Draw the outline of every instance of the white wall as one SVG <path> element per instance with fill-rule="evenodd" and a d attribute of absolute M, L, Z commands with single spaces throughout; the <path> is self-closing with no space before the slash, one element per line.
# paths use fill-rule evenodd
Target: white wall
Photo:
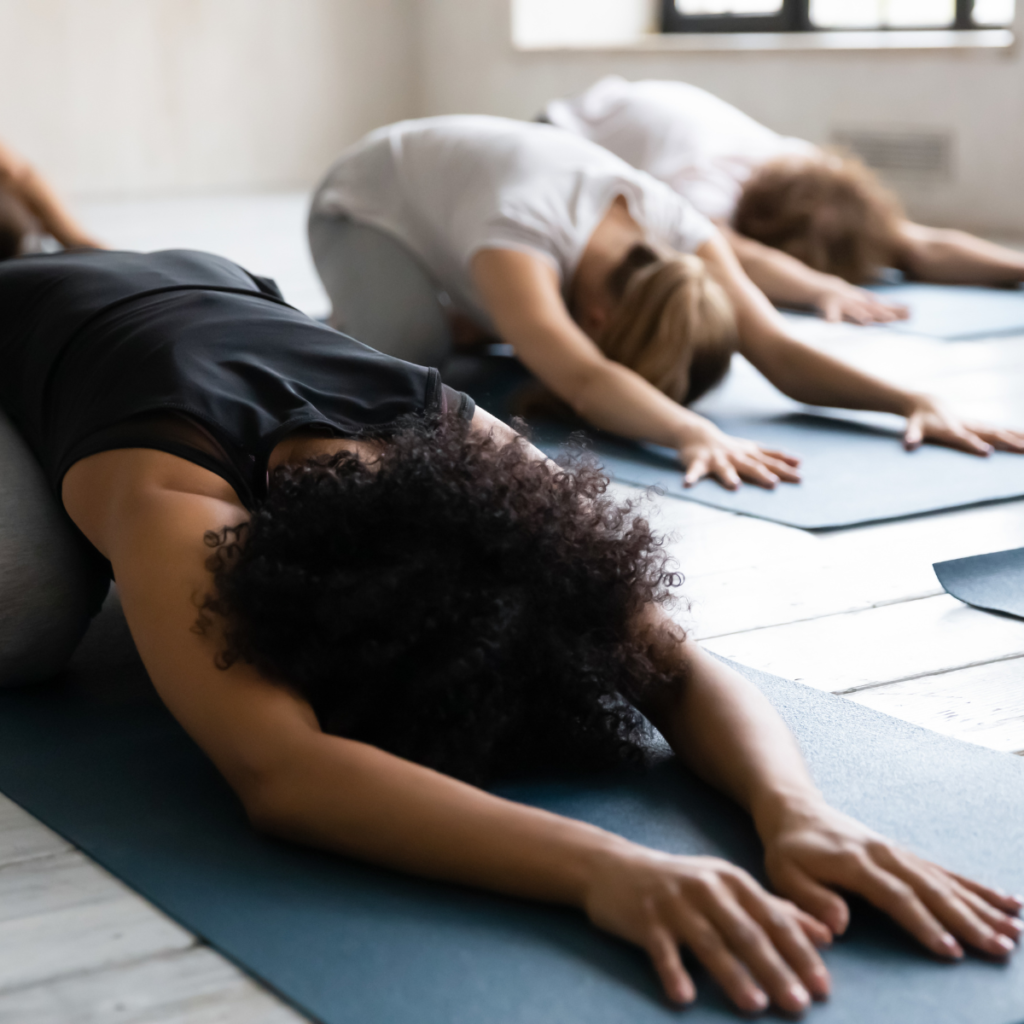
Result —
<path fill-rule="evenodd" d="M 26 153 L 72 195 L 97 196 L 309 187 L 343 146 L 378 124 L 417 114 L 476 111 L 531 118 L 549 97 L 581 90 L 601 75 L 613 71 L 629 77 L 676 77 L 704 85 L 781 131 L 824 142 L 839 127 L 949 129 L 955 137 L 953 178 L 945 183 L 913 183 L 903 190 L 913 213 L 925 219 L 993 232 L 1024 234 L 1024 55 L 1020 51 L 692 53 L 588 52 L 516 52 L 510 43 L 510 0 L 0 0 L 0 137 Z M 611 4 L 640 6 L 650 0 L 601 0 L 602 11 Z"/>
<path fill-rule="evenodd" d="M 659 77 L 683 79 L 710 89 L 781 132 L 827 142 L 834 128 L 948 129 L 954 136 L 954 170 L 948 182 L 903 184 L 901 190 L 912 214 L 928 220 L 997 233 L 1024 234 L 1024 55 L 1021 51 L 757 52 L 730 53 L 572 52 L 515 52 L 511 46 L 509 0 L 421 0 L 419 112 L 423 114 L 468 111 L 532 117 L 549 97 L 580 91 L 602 74 L 614 72 L 629 78 Z"/>
<path fill-rule="evenodd" d="M 77 196 L 272 188 L 312 185 L 340 149 L 372 127 L 407 115 L 412 107 L 416 74 L 413 19 L 417 0 L 0 0 L 0 137 L 33 159 L 63 188 Z"/>

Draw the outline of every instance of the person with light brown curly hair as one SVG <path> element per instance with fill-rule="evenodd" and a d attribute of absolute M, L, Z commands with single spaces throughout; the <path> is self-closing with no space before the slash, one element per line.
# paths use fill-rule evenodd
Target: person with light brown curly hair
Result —
<path fill-rule="evenodd" d="M 749 277 L 776 304 L 815 307 L 829 321 L 884 322 L 905 317 L 906 311 L 857 286 L 871 282 L 883 267 L 896 267 L 912 279 L 934 282 L 1000 286 L 1024 282 L 1024 255 L 960 231 L 922 226 L 907 219 L 898 200 L 858 158 L 798 139 L 782 136 L 705 90 L 679 81 L 629 81 L 609 75 L 576 97 L 549 102 L 540 119 L 593 141 L 673 188 L 719 226 Z"/>

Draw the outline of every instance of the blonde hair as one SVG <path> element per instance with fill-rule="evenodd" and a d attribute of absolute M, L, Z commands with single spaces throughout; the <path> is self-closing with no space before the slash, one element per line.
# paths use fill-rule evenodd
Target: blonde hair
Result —
<path fill-rule="evenodd" d="M 815 158 L 785 157 L 765 164 L 749 180 L 743 189 L 732 224 L 739 233 L 784 251 L 817 270 L 833 274 L 855 283 L 865 283 L 876 276 L 880 268 L 891 264 L 897 253 L 898 225 L 903 213 L 899 201 L 859 159 L 839 151 L 828 151 Z"/>
<path fill-rule="evenodd" d="M 723 288 L 710 276 L 701 258 L 671 252 L 661 255 L 648 245 L 636 244 L 608 277 L 606 286 L 615 304 L 610 320 L 596 343 L 606 357 L 629 367 L 675 401 L 684 404 L 695 400 L 722 380 L 728 370 L 733 352 L 739 348 L 734 309 Z M 569 406 L 537 381 L 522 388 L 512 402 L 518 415 L 578 419 Z"/>
<path fill-rule="evenodd" d="M 727 372 L 733 352 L 739 347 L 734 310 L 723 288 L 711 277 L 703 261 L 695 255 L 670 254 L 660 255 L 647 245 L 636 245 L 609 277 L 608 288 L 616 304 L 609 322 L 596 344 L 608 358 L 628 366 L 678 403 L 692 402 L 719 382 Z"/>

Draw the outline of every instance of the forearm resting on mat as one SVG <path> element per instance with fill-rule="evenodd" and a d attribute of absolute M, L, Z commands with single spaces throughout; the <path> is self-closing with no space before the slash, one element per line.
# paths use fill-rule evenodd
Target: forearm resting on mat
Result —
<path fill-rule="evenodd" d="M 664 706 L 643 709 L 685 764 L 700 777 L 750 811 L 761 834 L 770 834 L 780 814 L 789 807 L 810 807 L 824 802 L 807 770 L 794 737 L 764 695 L 738 673 L 691 642 L 679 642 L 676 649 L 685 683 L 674 700 Z M 661 613 L 652 610 L 650 615 L 661 619 Z"/>
<path fill-rule="evenodd" d="M 1024 254 L 958 230 L 934 228 L 903 221 L 899 231 L 900 247 L 898 262 L 912 277 L 931 282 L 960 284 L 1003 285 L 1024 281 Z"/>
<path fill-rule="evenodd" d="M 887 303 L 879 297 L 836 276 L 818 271 L 785 252 L 739 234 L 726 224 L 719 224 L 720 231 L 737 257 L 745 273 L 770 300 L 779 305 L 816 307 L 828 321 L 850 320 L 859 323 L 887 322 L 907 316 L 905 308 Z"/>
<path fill-rule="evenodd" d="M 789 335 L 785 322 L 764 295 L 744 272 L 736 256 L 721 235 L 715 235 L 698 250 L 712 274 L 723 286 L 734 306 L 740 339 L 740 351 L 767 379 L 785 394 L 797 401 L 816 405 L 875 410 L 910 415 L 917 396 L 860 371 L 797 340 Z"/>

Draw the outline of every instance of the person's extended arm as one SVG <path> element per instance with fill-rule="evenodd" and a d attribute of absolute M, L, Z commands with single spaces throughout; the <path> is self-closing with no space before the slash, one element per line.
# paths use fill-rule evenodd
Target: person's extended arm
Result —
<path fill-rule="evenodd" d="M 1021 932 L 1020 922 L 1008 916 L 1021 910 L 1021 901 L 954 875 L 888 842 L 882 837 L 828 806 L 809 776 L 795 740 L 763 694 L 755 686 L 689 641 L 677 644 L 686 681 L 675 701 L 645 711 L 689 768 L 749 811 L 765 846 L 767 870 L 774 887 L 838 933 L 844 932 L 850 915 L 845 902 L 832 888 L 860 894 L 896 919 L 934 953 L 959 958 L 963 953 L 957 938 L 996 956 L 1006 955 Z"/>
<path fill-rule="evenodd" d="M 0 144 L 0 183 L 14 193 L 39 221 L 44 229 L 66 248 L 85 247 L 95 248 L 102 247 L 76 220 L 50 185 L 32 165 L 9 149 Z"/>
<path fill-rule="evenodd" d="M 502 338 L 513 346 L 521 361 L 580 417 L 597 427 L 626 437 L 654 442 L 677 450 L 686 469 L 686 483 L 692 483 L 711 472 L 727 486 L 739 486 L 740 477 L 770 487 L 779 479 L 796 480 L 795 461 L 740 439 L 727 437 L 706 419 L 675 402 L 628 367 L 608 359 L 572 319 L 562 299 L 556 272 L 539 257 L 513 250 L 488 249 L 475 254 L 472 274 Z"/>
<path fill-rule="evenodd" d="M 899 229 L 900 249 L 897 259 L 898 265 L 916 279 L 939 283 L 994 285 L 1006 285 L 1024 281 L 1024 254 L 979 238 L 963 231 L 928 227 L 904 220 Z"/>
<path fill-rule="evenodd" d="M 782 318 L 763 294 L 745 274 L 727 242 L 716 233 L 697 252 L 732 300 L 738 320 L 741 353 L 781 391 L 798 402 L 816 405 L 887 412 L 906 416 L 905 445 L 912 449 L 926 439 L 985 456 L 994 448 L 1024 453 L 1024 433 L 964 423 L 931 396 L 902 389 L 856 369 L 789 336 Z"/>
<path fill-rule="evenodd" d="M 772 302 L 781 305 L 815 307 L 826 321 L 835 322 L 847 319 L 859 324 L 882 323 L 904 318 L 908 315 L 906 307 L 887 303 L 871 293 L 836 276 L 818 271 L 787 253 L 740 234 L 727 225 L 719 223 L 719 229 L 737 257 L 745 273 Z"/>

